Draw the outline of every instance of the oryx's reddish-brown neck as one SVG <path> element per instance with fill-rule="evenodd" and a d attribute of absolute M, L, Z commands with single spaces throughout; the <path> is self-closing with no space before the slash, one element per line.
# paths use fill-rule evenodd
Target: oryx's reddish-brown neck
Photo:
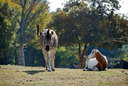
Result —
<path fill-rule="evenodd" d="M 101 69 L 103 69 L 107 67 L 107 63 L 103 55 L 98 51 L 96 53 L 96 58 L 99 63 L 101 67 Z"/>

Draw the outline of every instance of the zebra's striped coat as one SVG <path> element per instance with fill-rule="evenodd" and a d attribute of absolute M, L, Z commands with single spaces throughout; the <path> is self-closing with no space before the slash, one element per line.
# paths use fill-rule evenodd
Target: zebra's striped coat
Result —
<path fill-rule="evenodd" d="M 56 31 L 54 31 L 51 29 L 45 29 L 40 33 L 40 37 L 39 34 L 39 26 L 37 26 L 37 34 L 40 38 L 40 44 L 44 57 L 45 60 L 46 70 L 51 71 L 55 71 L 54 63 L 55 64 L 54 62 L 55 60 L 56 47 L 57 49 L 58 42 L 58 38 L 55 32 Z"/>

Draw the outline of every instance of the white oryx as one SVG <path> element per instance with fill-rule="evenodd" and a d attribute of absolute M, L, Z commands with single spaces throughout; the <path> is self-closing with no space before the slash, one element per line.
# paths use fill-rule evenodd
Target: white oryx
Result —
<path fill-rule="evenodd" d="M 56 31 L 54 31 L 51 29 L 44 29 L 42 32 L 41 31 L 39 36 L 39 25 L 37 25 L 37 34 L 40 38 L 40 45 L 43 52 L 44 57 L 45 61 L 46 70 L 51 71 L 55 71 L 54 63 L 55 59 L 56 47 L 57 49 L 58 42 L 58 38 L 55 32 Z"/>
<path fill-rule="evenodd" d="M 86 58 L 85 66 L 83 70 L 85 71 L 86 67 L 88 69 L 86 70 L 99 71 L 107 70 L 108 65 L 108 61 L 106 57 L 107 56 L 102 55 L 97 49 L 93 49 L 90 55 L 88 55 L 88 57 L 83 56 Z"/>

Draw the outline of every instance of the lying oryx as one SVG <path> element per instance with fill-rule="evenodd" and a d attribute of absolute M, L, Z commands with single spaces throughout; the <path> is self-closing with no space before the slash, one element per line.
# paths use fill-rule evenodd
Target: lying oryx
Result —
<path fill-rule="evenodd" d="M 98 71 L 107 70 L 108 64 L 108 62 L 106 56 L 102 55 L 97 49 L 93 49 L 91 53 L 88 57 L 84 56 L 86 59 L 85 68 L 83 69 L 84 71 L 87 67 L 87 70 L 90 70 L 96 71 L 100 70 Z"/>
<path fill-rule="evenodd" d="M 40 45 L 42 49 L 45 61 L 46 70 L 50 71 L 52 71 L 50 70 L 55 71 L 54 63 L 56 50 L 58 43 L 58 38 L 55 32 L 56 31 L 54 31 L 50 29 L 44 29 L 42 32 L 41 31 L 39 36 L 39 25 L 37 25 L 37 34 L 40 38 Z"/>

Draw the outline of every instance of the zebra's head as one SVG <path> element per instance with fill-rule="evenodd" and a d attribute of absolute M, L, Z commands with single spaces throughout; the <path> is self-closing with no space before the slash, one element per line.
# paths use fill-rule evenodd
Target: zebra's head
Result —
<path fill-rule="evenodd" d="M 57 46 L 58 42 L 58 38 L 55 32 L 56 31 L 54 31 L 51 29 L 44 29 L 42 32 L 41 31 L 39 36 L 39 25 L 37 25 L 37 34 L 40 38 L 41 47 L 47 51 L 49 51 L 51 49 L 55 48 Z"/>
<path fill-rule="evenodd" d="M 45 29 L 47 30 L 43 32 L 45 32 L 45 34 L 43 34 L 44 38 L 44 40 L 45 50 L 48 51 L 51 49 L 54 41 L 54 31 L 50 29 Z"/>

